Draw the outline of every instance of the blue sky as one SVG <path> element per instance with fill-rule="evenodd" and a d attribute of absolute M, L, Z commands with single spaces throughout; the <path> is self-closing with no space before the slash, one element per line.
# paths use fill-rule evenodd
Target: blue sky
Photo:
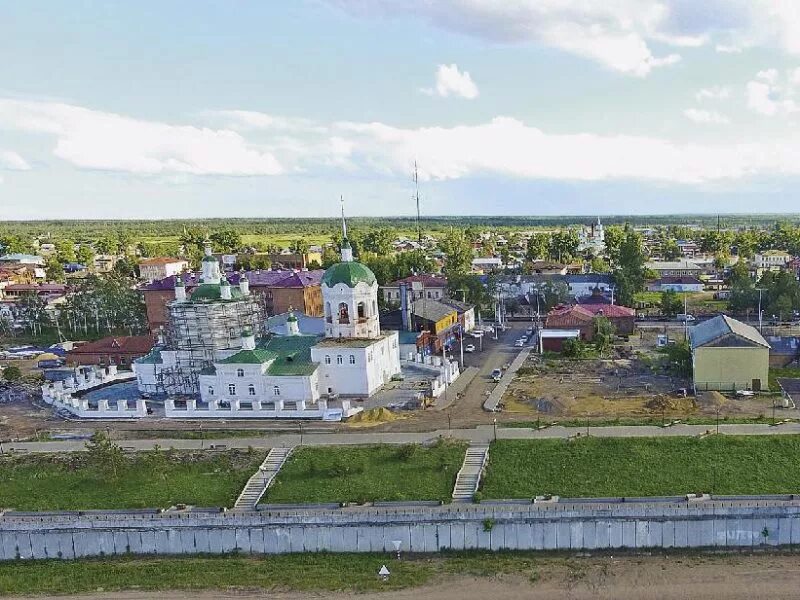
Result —
<path fill-rule="evenodd" d="M 99 218 L 245 216 L 334 216 L 342 194 L 352 215 L 411 214 L 413 160 L 419 164 L 425 214 L 576 214 L 798 211 L 795 193 L 800 176 L 800 17 L 790 0 L 621 0 L 579 3 L 562 0 L 297 0 L 290 2 L 183 1 L 149 2 L 0 2 L 0 179 L 0 218 Z"/>

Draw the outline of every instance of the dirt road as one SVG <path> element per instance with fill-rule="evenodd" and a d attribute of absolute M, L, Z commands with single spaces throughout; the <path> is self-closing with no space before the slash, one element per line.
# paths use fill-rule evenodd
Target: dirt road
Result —
<path fill-rule="evenodd" d="M 319 592 L 266 592 L 262 590 L 243 590 L 196 592 L 151 592 L 98 593 L 73 597 L 82 600 L 173 600 L 270 597 L 275 600 L 299 600 L 324 598 L 335 600 L 415 600 L 422 598 L 433 600 L 515 600 L 521 598 L 548 600 L 616 599 L 621 600 L 677 600 L 701 598 L 705 600 L 770 599 L 797 598 L 800 581 L 800 569 L 796 555 L 765 555 L 751 556 L 713 556 L 706 555 L 655 557 L 608 557 L 577 559 L 568 563 L 543 561 L 529 577 L 510 575 L 494 578 L 463 576 L 446 577 L 426 586 L 391 592 L 345 593 Z"/>

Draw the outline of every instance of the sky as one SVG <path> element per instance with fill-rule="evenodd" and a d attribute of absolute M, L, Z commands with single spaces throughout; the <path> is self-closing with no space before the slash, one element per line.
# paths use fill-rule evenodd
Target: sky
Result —
<path fill-rule="evenodd" d="M 800 212 L 796 191 L 800 182 L 800 4 L 795 0 L 263 0 L 55 1 L 19 2 L 0 0 L 0 219 L 48 219 L 336 216 L 342 196 L 349 215 L 413 215 L 413 169 L 416 162 L 423 215 L 573 215 L 766 212 Z"/>

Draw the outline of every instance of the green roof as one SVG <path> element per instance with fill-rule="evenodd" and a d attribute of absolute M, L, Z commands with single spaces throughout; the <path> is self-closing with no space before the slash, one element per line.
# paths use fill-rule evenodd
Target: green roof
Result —
<path fill-rule="evenodd" d="M 268 351 L 277 355 L 276 359 L 269 367 L 267 373 L 271 375 L 283 376 L 296 375 L 311 375 L 319 366 L 311 361 L 311 347 L 315 345 L 319 339 L 315 336 L 300 335 L 298 336 L 275 336 L 266 341 L 263 347 Z"/>
<path fill-rule="evenodd" d="M 196 288 L 191 294 L 191 301 L 212 301 L 221 299 L 220 284 L 210 284 L 203 283 Z M 230 287 L 232 300 L 236 300 L 242 298 L 242 294 L 238 287 Z"/>
<path fill-rule="evenodd" d="M 276 359 L 277 355 L 273 352 L 257 348 L 253 350 L 242 350 L 231 356 L 218 362 L 224 364 L 261 364 Z"/>
<path fill-rule="evenodd" d="M 357 262 L 341 262 L 333 265 L 326 270 L 322 278 L 322 283 L 330 287 L 343 283 L 349 287 L 354 287 L 361 282 L 371 286 L 376 282 L 376 278 L 374 274 L 368 267 L 361 263 Z"/>
<path fill-rule="evenodd" d="M 148 354 L 134 360 L 134 362 L 138 364 L 162 364 L 163 360 L 161 356 L 160 350 L 153 348 Z"/>

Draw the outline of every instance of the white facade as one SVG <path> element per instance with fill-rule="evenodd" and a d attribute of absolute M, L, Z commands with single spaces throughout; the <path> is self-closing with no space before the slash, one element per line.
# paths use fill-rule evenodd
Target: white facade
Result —
<path fill-rule="evenodd" d="M 329 338 L 377 338 L 380 334 L 380 328 L 377 298 L 378 287 L 377 282 L 371 285 L 360 281 L 353 288 L 344 283 L 338 283 L 331 288 L 323 283 L 322 288 L 324 312 L 325 316 L 325 336 Z"/>
<path fill-rule="evenodd" d="M 371 396 L 401 371 L 398 332 L 394 331 L 386 333 L 370 343 L 349 342 L 345 340 L 324 340 L 311 349 L 312 361 L 319 364 L 319 386 L 322 394 L 337 394 L 345 396 Z"/>
<path fill-rule="evenodd" d="M 763 253 L 757 253 L 754 257 L 754 266 L 760 270 L 777 270 L 782 268 L 793 259 L 792 255 L 784 251 L 770 250 Z"/>
<path fill-rule="evenodd" d="M 140 278 L 150 281 L 162 279 L 170 276 L 179 274 L 188 268 L 188 262 L 184 260 L 180 259 L 171 260 L 158 258 L 146 259 L 139 263 Z"/>

